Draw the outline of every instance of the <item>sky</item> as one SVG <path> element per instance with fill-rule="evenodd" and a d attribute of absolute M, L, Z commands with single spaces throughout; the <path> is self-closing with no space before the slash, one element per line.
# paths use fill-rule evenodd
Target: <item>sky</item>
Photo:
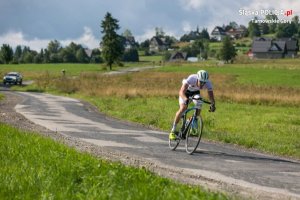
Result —
<path fill-rule="evenodd" d="M 300 0 L 189 0 L 0 0 L 0 45 L 4 44 L 8 44 L 14 48 L 18 45 L 28 46 L 33 50 L 39 50 L 46 47 L 51 40 L 58 40 L 64 46 L 72 42 L 79 44 L 91 49 L 98 48 L 102 37 L 101 30 L 101 22 L 108 11 L 112 16 L 119 21 L 120 29 L 117 33 L 122 34 L 126 29 L 130 30 L 137 41 L 141 42 L 154 36 L 156 27 L 161 28 L 168 35 L 178 38 L 192 30 L 207 28 L 210 33 L 215 26 L 220 26 L 228 24 L 233 21 L 247 26 L 249 21 L 255 17 L 263 19 L 266 12 L 276 12 L 279 18 L 290 20 L 295 15 L 300 16 Z"/>

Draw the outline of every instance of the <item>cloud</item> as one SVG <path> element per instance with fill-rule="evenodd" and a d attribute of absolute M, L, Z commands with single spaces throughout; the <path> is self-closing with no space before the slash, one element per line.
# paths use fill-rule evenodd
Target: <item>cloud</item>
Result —
<path fill-rule="evenodd" d="M 184 32 L 191 32 L 189 31 L 193 30 L 193 28 L 191 24 L 189 24 L 191 23 L 187 21 L 183 21 L 182 24 L 182 28 Z"/>
<path fill-rule="evenodd" d="M 35 38 L 31 40 L 26 40 L 24 35 L 22 32 L 18 32 L 10 31 L 9 32 L 5 34 L 0 36 L 0 44 L 8 44 L 12 47 L 14 48 L 19 45 L 24 46 L 29 46 L 31 49 L 36 50 L 40 50 L 41 48 L 45 48 L 49 42 L 48 40 L 43 40 L 36 38 Z"/>
<path fill-rule="evenodd" d="M 25 35 L 22 32 L 10 31 L 9 32 L 0 36 L 0 44 L 8 44 L 13 48 L 14 48 L 18 45 L 24 46 L 28 46 L 33 50 L 39 51 L 43 48 L 47 48 L 47 47 L 49 43 L 52 39 L 41 39 L 37 38 L 31 39 L 26 39 Z M 66 46 L 73 42 L 77 44 L 80 44 L 91 49 L 97 48 L 99 47 L 100 39 L 101 38 L 97 39 L 94 35 L 92 31 L 89 27 L 84 27 L 84 32 L 79 38 L 71 39 L 59 40 L 59 42 L 63 45 L 61 46 Z"/>
<path fill-rule="evenodd" d="M 144 32 L 143 34 L 136 36 L 134 36 L 136 41 L 140 42 L 139 43 L 143 42 L 148 39 L 150 40 L 152 37 L 156 35 L 155 27 L 151 27 L 153 28 L 147 28 Z M 166 34 L 164 35 L 172 36 L 178 39 L 181 36 L 176 32 L 178 31 L 175 31 L 169 28 L 165 28 L 164 26 L 163 31 Z"/>
<path fill-rule="evenodd" d="M 97 39 L 94 35 L 92 30 L 88 27 L 84 27 L 84 31 L 83 35 L 78 38 L 74 39 L 69 39 L 60 41 L 60 42 L 63 46 L 67 46 L 68 45 L 72 42 L 77 43 L 75 44 L 80 44 L 91 49 L 97 48 L 99 47 L 100 39 L 102 38 Z"/>
<path fill-rule="evenodd" d="M 203 0 L 180 0 L 181 4 L 182 5 L 184 9 L 189 10 L 198 9 L 205 5 L 206 3 L 207 5 L 207 1 Z"/>
<path fill-rule="evenodd" d="M 154 35 L 155 37 L 156 31 L 155 33 L 155 28 L 150 28 L 146 29 L 142 35 L 135 36 L 136 41 L 141 42 L 146 41 L 144 40 L 151 39 Z"/>
<path fill-rule="evenodd" d="M 251 3 L 243 7 L 244 9 L 253 10 L 251 11 L 255 10 L 259 11 L 263 9 L 268 10 L 284 10 L 282 11 L 292 10 L 294 14 L 288 17 L 291 18 L 297 15 L 299 16 L 300 10 L 300 1 L 290 0 L 280 1 L 276 2 L 276 4 L 273 3 L 269 0 L 268 1 L 253 0 Z M 284 14 L 283 16 L 281 15 L 282 16 L 278 16 L 278 18 L 285 18 Z M 264 18 L 264 16 L 259 16 L 262 18 Z"/>

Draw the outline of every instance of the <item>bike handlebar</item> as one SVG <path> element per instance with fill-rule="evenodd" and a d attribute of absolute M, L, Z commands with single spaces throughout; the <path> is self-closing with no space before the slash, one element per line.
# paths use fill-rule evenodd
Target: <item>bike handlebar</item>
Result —
<path fill-rule="evenodd" d="M 213 104 L 211 102 L 204 99 L 200 97 L 198 98 L 193 97 L 189 97 L 190 100 L 199 100 L 203 102 L 209 104 Z"/>

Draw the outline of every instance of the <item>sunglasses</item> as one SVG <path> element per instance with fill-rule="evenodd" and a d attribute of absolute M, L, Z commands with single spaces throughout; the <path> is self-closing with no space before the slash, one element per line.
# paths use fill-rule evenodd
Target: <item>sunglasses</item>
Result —
<path fill-rule="evenodd" d="M 200 85 L 203 85 L 207 82 L 200 81 Z"/>

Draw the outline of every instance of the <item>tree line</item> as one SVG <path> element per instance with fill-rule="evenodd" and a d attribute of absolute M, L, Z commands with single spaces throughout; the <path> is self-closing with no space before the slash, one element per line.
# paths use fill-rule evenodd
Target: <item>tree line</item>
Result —
<path fill-rule="evenodd" d="M 67 46 L 63 48 L 60 43 L 56 40 L 50 41 L 46 49 L 41 49 L 40 52 L 35 51 L 30 49 L 30 47 L 25 46 L 23 47 L 19 45 L 16 47 L 15 52 L 8 44 L 3 44 L 0 50 L 0 62 L 6 64 L 10 63 L 14 64 L 29 63 L 98 63 L 102 62 L 101 54 L 99 49 L 94 49 L 89 52 L 84 48 L 80 45 L 76 44 L 72 42 Z"/>
<path fill-rule="evenodd" d="M 278 19 L 277 15 L 273 14 L 274 15 L 266 15 L 265 20 L 261 23 L 256 23 L 257 20 L 258 22 L 258 18 L 256 17 L 248 23 L 248 32 L 250 37 L 258 37 L 262 35 L 269 34 L 273 34 L 278 38 L 287 38 L 291 37 L 300 38 L 300 29 L 299 16 L 297 16 L 297 15 L 292 18 L 291 23 L 267 23 L 267 21 L 277 21 Z"/>

